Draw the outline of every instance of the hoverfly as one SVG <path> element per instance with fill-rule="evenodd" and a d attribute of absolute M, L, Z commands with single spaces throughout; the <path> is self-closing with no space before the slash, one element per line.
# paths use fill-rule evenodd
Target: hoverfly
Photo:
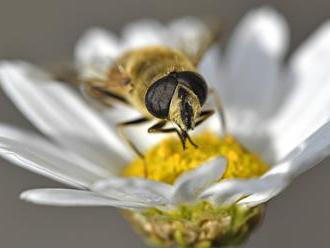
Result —
<path fill-rule="evenodd" d="M 203 106 L 207 99 L 209 91 L 207 84 L 203 77 L 197 71 L 197 67 L 200 60 L 208 49 L 214 42 L 216 36 L 208 32 L 206 37 L 200 37 L 203 39 L 193 53 L 184 48 L 180 49 L 158 45 L 135 48 L 123 53 L 107 71 L 106 79 L 101 80 L 95 79 L 81 80 L 82 87 L 85 92 L 99 101 L 108 105 L 112 105 L 115 101 L 130 105 L 141 113 L 141 117 L 136 119 L 117 124 L 119 134 L 123 137 L 130 146 L 142 158 L 142 154 L 139 150 L 129 139 L 125 134 L 124 129 L 126 127 L 157 119 L 157 123 L 148 128 L 148 133 L 176 133 L 181 141 L 184 149 L 188 140 L 193 146 L 196 146 L 190 137 L 188 132 L 201 124 L 211 116 L 216 111 L 212 110 L 203 110 Z M 221 106 L 219 106 L 222 123 L 224 129 L 224 117 Z M 172 123 L 174 127 L 166 127 L 168 123 Z"/>

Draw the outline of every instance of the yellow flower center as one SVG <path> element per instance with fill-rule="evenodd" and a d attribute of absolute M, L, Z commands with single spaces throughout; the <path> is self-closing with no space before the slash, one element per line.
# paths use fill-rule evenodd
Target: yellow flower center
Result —
<path fill-rule="evenodd" d="M 251 178 L 260 176 L 268 170 L 269 166 L 263 162 L 261 158 L 256 154 L 250 152 L 245 148 L 232 136 L 220 137 L 211 132 L 205 132 L 192 138 L 199 148 L 188 145 L 187 149 L 183 150 L 179 140 L 175 137 L 169 138 L 164 140 L 157 145 L 146 152 L 144 159 L 138 158 L 130 163 L 124 168 L 123 175 L 129 177 L 143 177 L 147 176 L 148 179 L 159 181 L 171 184 L 176 180 L 176 178 L 186 171 L 193 169 L 201 165 L 208 160 L 216 156 L 222 156 L 226 158 L 228 163 L 227 167 L 222 179 L 233 178 Z"/>

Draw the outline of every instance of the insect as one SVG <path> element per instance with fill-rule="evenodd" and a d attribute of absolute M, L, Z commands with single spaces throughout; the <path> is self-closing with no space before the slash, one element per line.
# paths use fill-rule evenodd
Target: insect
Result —
<path fill-rule="evenodd" d="M 158 45 L 132 49 L 121 55 L 108 70 L 105 79 L 91 79 L 82 81 L 82 86 L 85 92 L 99 101 L 108 105 L 113 105 L 115 101 L 130 105 L 141 113 L 141 117 L 118 124 L 118 131 L 135 152 L 142 157 L 143 155 L 130 139 L 125 135 L 124 128 L 157 119 L 157 123 L 148 128 L 148 133 L 176 133 L 181 141 L 184 149 L 187 141 L 197 148 L 189 135 L 189 131 L 200 125 L 212 115 L 214 114 L 215 110 L 203 110 L 203 106 L 207 99 L 209 91 L 207 84 L 204 79 L 197 71 L 197 66 L 201 58 L 214 39 L 207 37 L 206 42 L 202 42 L 193 54 L 188 52 L 184 49 L 180 49 L 163 46 Z M 222 111 L 220 111 L 221 118 L 224 125 L 224 116 Z M 172 127 L 167 127 L 167 123 L 173 123 Z"/>

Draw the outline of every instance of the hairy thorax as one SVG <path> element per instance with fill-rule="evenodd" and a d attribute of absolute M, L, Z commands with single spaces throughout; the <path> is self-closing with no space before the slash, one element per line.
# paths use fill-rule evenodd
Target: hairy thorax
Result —
<path fill-rule="evenodd" d="M 127 87 L 128 89 L 125 95 L 127 101 L 135 107 L 141 112 L 147 116 L 151 114 L 146 110 L 144 101 L 147 90 L 152 84 L 160 78 L 165 76 L 172 72 L 189 71 L 196 71 L 195 67 L 185 54 L 177 50 L 165 47 L 154 46 L 152 47 L 148 47 L 132 50 L 123 55 L 116 63 L 116 64 L 130 79 Z"/>

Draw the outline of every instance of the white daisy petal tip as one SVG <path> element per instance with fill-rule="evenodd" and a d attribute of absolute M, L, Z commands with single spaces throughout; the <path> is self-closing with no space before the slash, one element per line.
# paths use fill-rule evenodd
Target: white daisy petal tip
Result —
<path fill-rule="evenodd" d="M 108 31 L 102 28 L 98 27 L 92 27 L 86 31 L 81 37 L 77 43 L 75 48 L 74 53 L 75 60 L 78 65 L 85 65 L 92 64 L 98 60 L 102 58 L 114 58 L 118 54 L 119 50 L 118 44 L 117 37 Z"/>
<path fill-rule="evenodd" d="M 111 206 L 111 201 L 90 191 L 70 189 L 52 188 L 46 188 L 44 189 L 33 189 L 25 191 L 20 194 L 20 199 L 27 202 L 40 205 L 61 206 Z"/>
<path fill-rule="evenodd" d="M 198 199 L 198 194 L 213 183 L 218 179 L 221 178 L 226 169 L 227 161 L 224 157 L 216 157 L 197 168 L 192 170 L 185 173 L 177 179 L 174 185 L 174 191 L 171 200 L 172 204 L 177 204 L 181 203 L 194 201 Z"/>
<path fill-rule="evenodd" d="M 31 194 L 31 191 L 33 190 L 28 190 L 23 192 L 19 195 L 19 199 L 24 201 L 33 203 L 35 197 Z"/>
<path fill-rule="evenodd" d="M 187 49 L 190 48 L 187 52 L 195 55 L 198 51 L 198 47 L 202 41 L 203 38 L 207 38 L 211 33 L 209 28 L 201 19 L 191 16 L 187 16 L 185 17 L 179 18 L 171 22 L 168 26 L 169 33 L 172 34 L 174 41 L 173 45 L 179 47 Z M 175 39 L 177 39 L 176 41 L 175 43 Z"/>
<path fill-rule="evenodd" d="M 123 44 L 123 49 L 129 49 L 147 46 L 150 45 L 166 45 L 167 43 L 166 30 L 164 26 L 159 22 L 153 19 L 143 19 L 134 23 L 130 23 L 122 30 Z"/>
<path fill-rule="evenodd" d="M 267 51 L 273 55 L 278 56 L 283 56 L 289 43 L 289 29 L 285 19 L 277 10 L 269 6 L 265 6 L 252 10 L 246 14 L 238 28 L 243 35 L 253 38 L 258 38 L 260 45 L 264 47 Z"/>
<path fill-rule="evenodd" d="M 208 31 L 208 28 L 206 24 L 202 22 L 199 18 L 192 16 L 187 16 L 185 17 L 179 18 L 172 21 L 168 26 L 168 28 L 174 32 L 179 35 L 189 35 L 190 33 L 190 37 L 194 37 L 194 34 L 198 34 L 198 32 L 204 32 Z M 181 33 L 185 31 L 187 32 L 185 33 Z"/>
<path fill-rule="evenodd" d="M 64 207 L 115 207 L 125 209 L 133 209 L 137 210 L 141 209 L 145 207 L 143 204 L 129 201 L 115 199 L 107 197 L 91 191 L 59 188 L 44 188 L 42 189 L 33 189 L 25 191 L 20 194 L 20 199 L 34 204 Z"/>

